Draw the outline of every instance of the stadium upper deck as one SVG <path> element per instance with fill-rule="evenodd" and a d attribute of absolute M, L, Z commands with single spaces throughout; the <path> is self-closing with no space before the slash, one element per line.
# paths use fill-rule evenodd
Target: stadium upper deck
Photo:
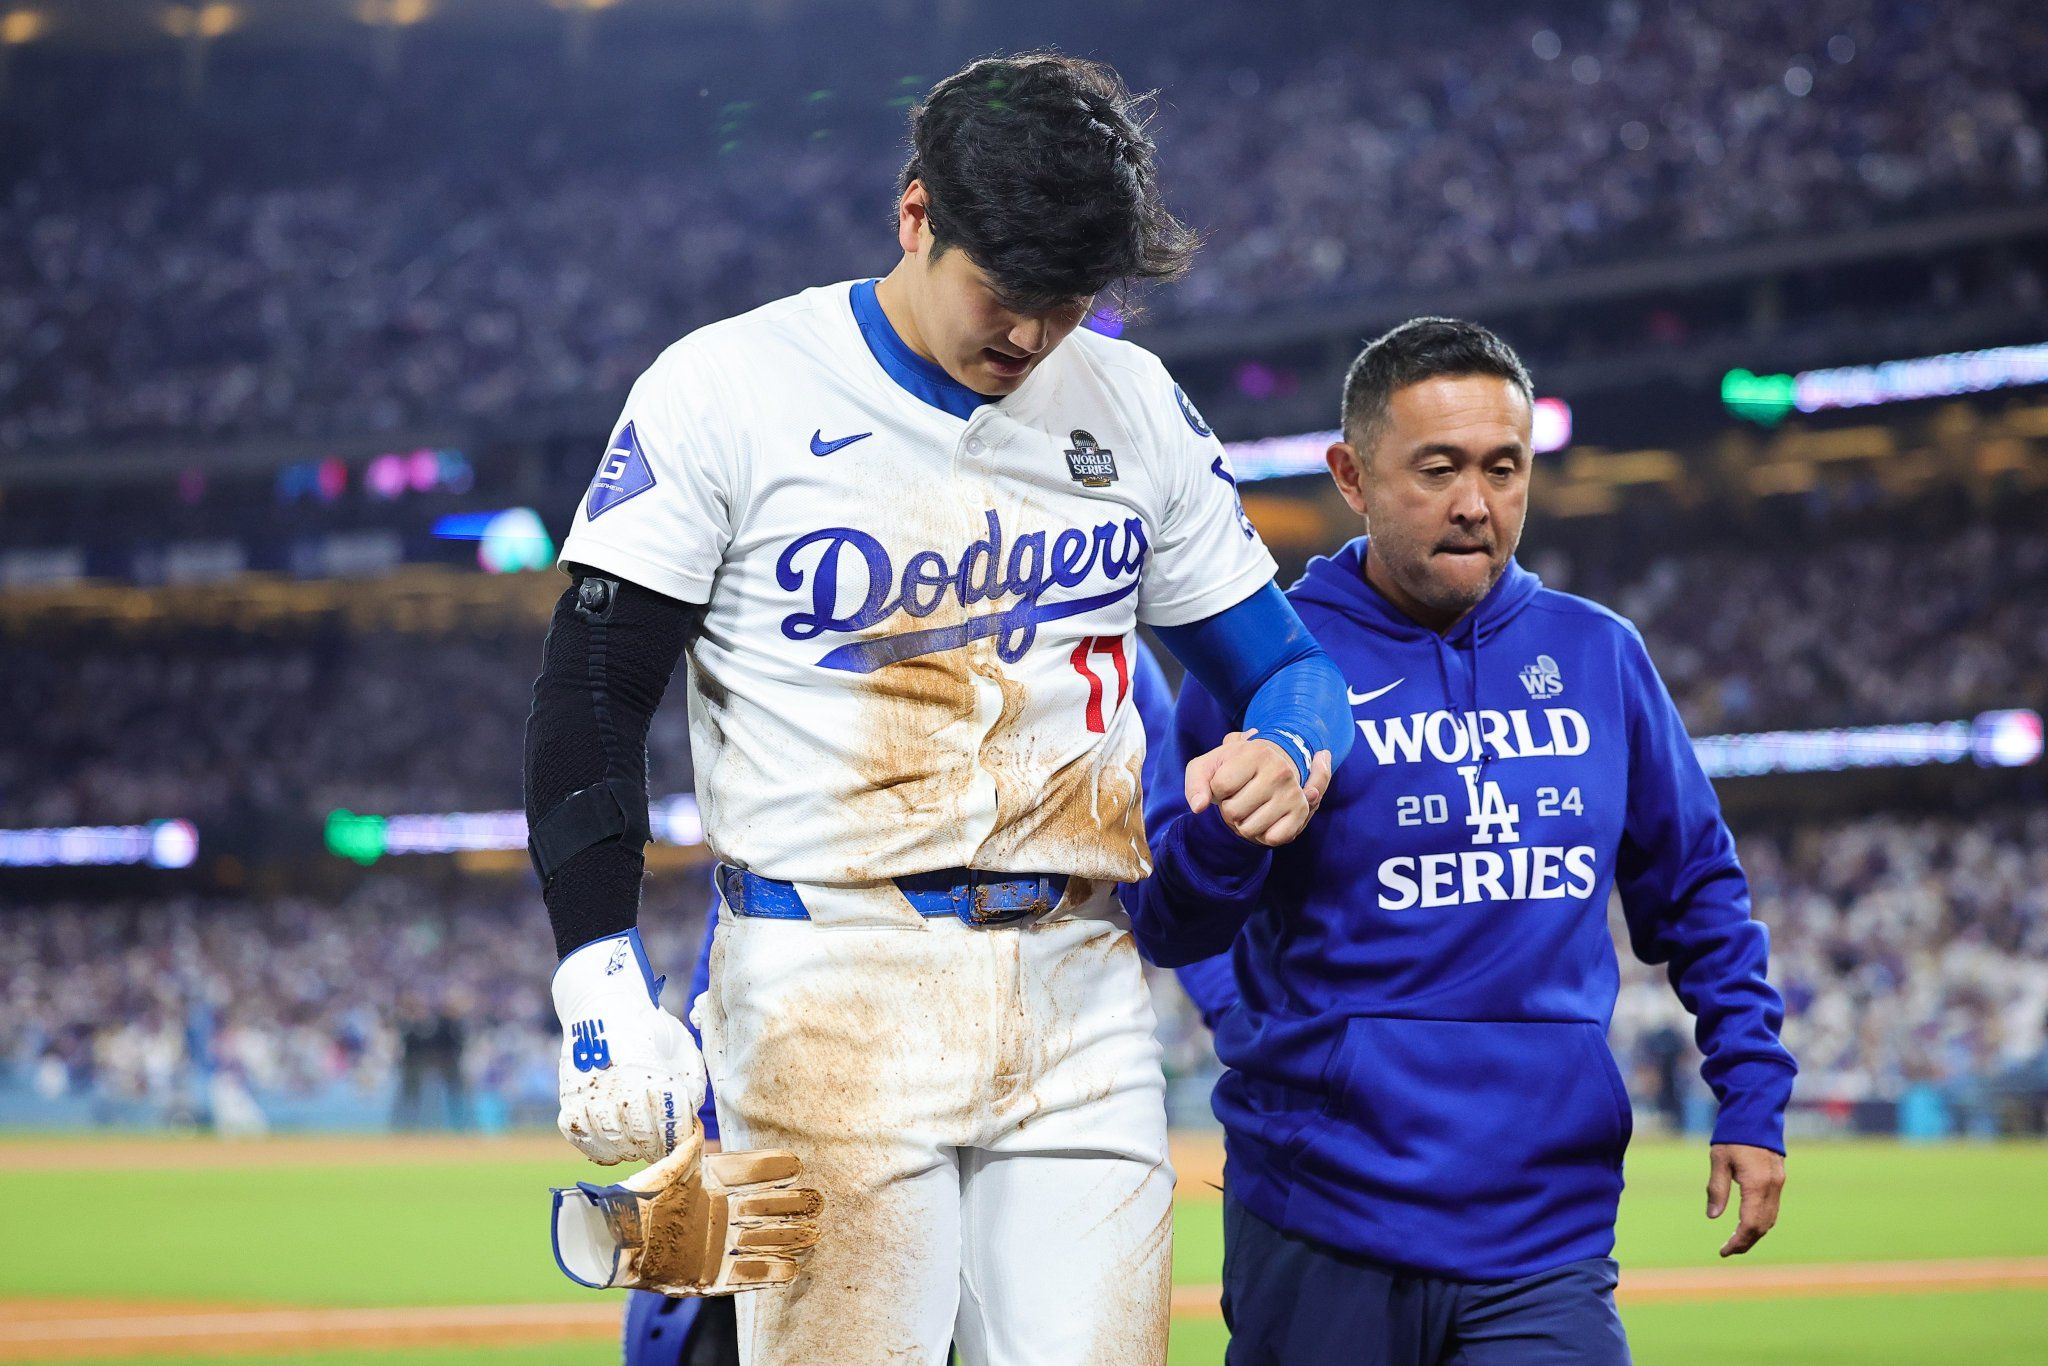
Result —
<path fill-rule="evenodd" d="M 692 326 L 824 279 L 877 270 L 905 103 L 934 70 L 985 41 L 971 25 L 904 41 L 906 71 L 846 73 L 830 60 L 830 24 L 803 35 L 711 28 L 651 45 L 595 31 L 586 67 L 566 75 L 553 45 L 426 25 L 382 67 L 329 41 L 229 33 L 213 43 L 209 91 L 183 101 L 172 46 L 77 56 L 52 37 L 15 53 L 0 114 L 0 452 L 255 433 L 364 434 L 493 421 L 616 396 L 662 345 Z M 1163 96 L 1158 129 L 1172 202 L 1208 235 L 1195 273 L 1151 301 L 1154 329 L 1259 316 L 1281 307 L 1530 278 L 1588 262 L 1652 259 L 1734 242 L 1804 238 L 1981 206 L 2040 206 L 2048 195 L 2048 35 L 2025 0 L 1831 0 L 1791 7 L 1754 0 L 1706 0 L 1681 6 L 1499 4 L 1365 25 L 1345 6 L 1312 7 L 1289 29 L 1215 16 L 1185 27 L 1148 22 L 1141 6 L 1089 19 L 1056 5 L 1041 22 L 1090 41 Z M 2022 303 L 2043 293 L 2040 263 L 2026 256 L 1991 262 L 1985 294 Z M 747 76 L 772 42 L 781 69 L 809 74 L 766 90 Z"/>

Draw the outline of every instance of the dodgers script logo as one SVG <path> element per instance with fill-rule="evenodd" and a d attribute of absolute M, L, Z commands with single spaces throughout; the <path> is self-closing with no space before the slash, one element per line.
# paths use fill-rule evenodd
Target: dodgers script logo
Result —
<path fill-rule="evenodd" d="M 1135 590 L 1150 547 L 1141 518 L 1102 522 L 1090 531 L 1070 527 L 1049 538 L 1045 531 L 1028 531 L 1009 540 L 996 510 L 985 511 L 986 535 L 972 541 L 955 561 L 938 550 L 918 550 L 898 570 L 888 550 L 872 535 L 851 527 L 827 527 L 796 538 L 782 553 L 775 568 L 778 585 L 789 593 L 809 588 L 811 610 L 792 612 L 780 622 L 787 639 L 808 641 L 827 633 L 855 633 L 870 629 L 901 610 L 913 618 L 927 617 L 950 599 L 969 607 L 979 602 L 1018 601 L 958 624 L 850 642 L 826 652 L 820 666 L 864 674 L 903 660 L 953 649 L 995 635 L 1001 660 L 1014 664 L 1032 647 L 1040 624 L 1079 615 L 1121 600 Z M 1042 601 L 1048 590 L 1078 588 L 1096 574 L 1107 581 L 1129 580 L 1104 592 L 1050 602 Z"/>

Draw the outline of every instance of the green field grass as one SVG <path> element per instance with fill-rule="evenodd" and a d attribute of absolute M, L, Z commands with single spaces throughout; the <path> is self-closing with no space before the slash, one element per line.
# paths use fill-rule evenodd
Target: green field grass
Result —
<path fill-rule="evenodd" d="M 151 1165 L 145 1145 L 87 1146 L 76 1169 L 16 1169 L 0 1140 L 0 1202 L 9 1236 L 0 1239 L 0 1297 L 147 1297 L 169 1301 L 314 1306 L 409 1306 L 588 1300 L 557 1273 L 546 1247 L 544 1187 L 581 1175 L 573 1163 L 482 1151 L 477 1161 L 260 1162 L 246 1167 Z M 1816 1142 L 1794 1148 L 1783 1221 L 1749 1261 L 1792 1264 L 2048 1255 L 2048 1147 L 2021 1144 L 1909 1146 Z M 2036 1363 L 2048 1360 L 2048 1290 L 1960 1290 L 1954 1292 L 1629 1304 L 1624 1309 L 1639 1360 L 1649 1363 Z M 1631 1153 L 1618 1252 L 1626 1269 L 1711 1266 L 1730 1219 L 1712 1225 L 1703 1217 L 1704 1149 L 1698 1144 L 1642 1143 Z M 599 1363 L 616 1357 L 605 1344 L 125 1359 L 137 1366 L 221 1360 L 247 1366 L 341 1366 L 466 1366 L 470 1363 Z M 1175 1282 L 1204 1287 L 1219 1279 L 1221 1209 L 1212 1192 L 1191 1186 L 1178 1207 Z M 1175 1323 L 1174 1366 L 1220 1362 L 1224 1328 L 1215 1318 L 1187 1317 Z"/>

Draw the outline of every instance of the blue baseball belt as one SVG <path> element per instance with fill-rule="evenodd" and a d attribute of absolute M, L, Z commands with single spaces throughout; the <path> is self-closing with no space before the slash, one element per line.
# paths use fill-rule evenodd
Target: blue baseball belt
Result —
<path fill-rule="evenodd" d="M 894 883 L 918 914 L 930 918 L 954 916 L 970 926 L 985 927 L 1007 925 L 1051 912 L 1063 898 L 1068 876 L 1060 874 L 1019 875 L 960 868 L 952 868 L 894 878 Z M 804 921 L 812 918 L 796 886 L 723 863 L 716 866 L 715 879 L 726 905 L 738 916 Z"/>

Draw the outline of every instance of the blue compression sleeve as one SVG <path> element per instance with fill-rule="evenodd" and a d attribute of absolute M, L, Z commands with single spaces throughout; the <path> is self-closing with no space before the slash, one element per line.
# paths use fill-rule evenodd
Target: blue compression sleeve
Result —
<path fill-rule="evenodd" d="M 1305 784 L 1314 753 L 1330 750 L 1333 773 L 1349 752 L 1354 736 L 1345 680 L 1276 586 L 1269 584 L 1246 600 L 1207 619 L 1180 626 L 1154 628 L 1163 643 L 1239 724 L 1280 745 L 1293 760 Z"/>

